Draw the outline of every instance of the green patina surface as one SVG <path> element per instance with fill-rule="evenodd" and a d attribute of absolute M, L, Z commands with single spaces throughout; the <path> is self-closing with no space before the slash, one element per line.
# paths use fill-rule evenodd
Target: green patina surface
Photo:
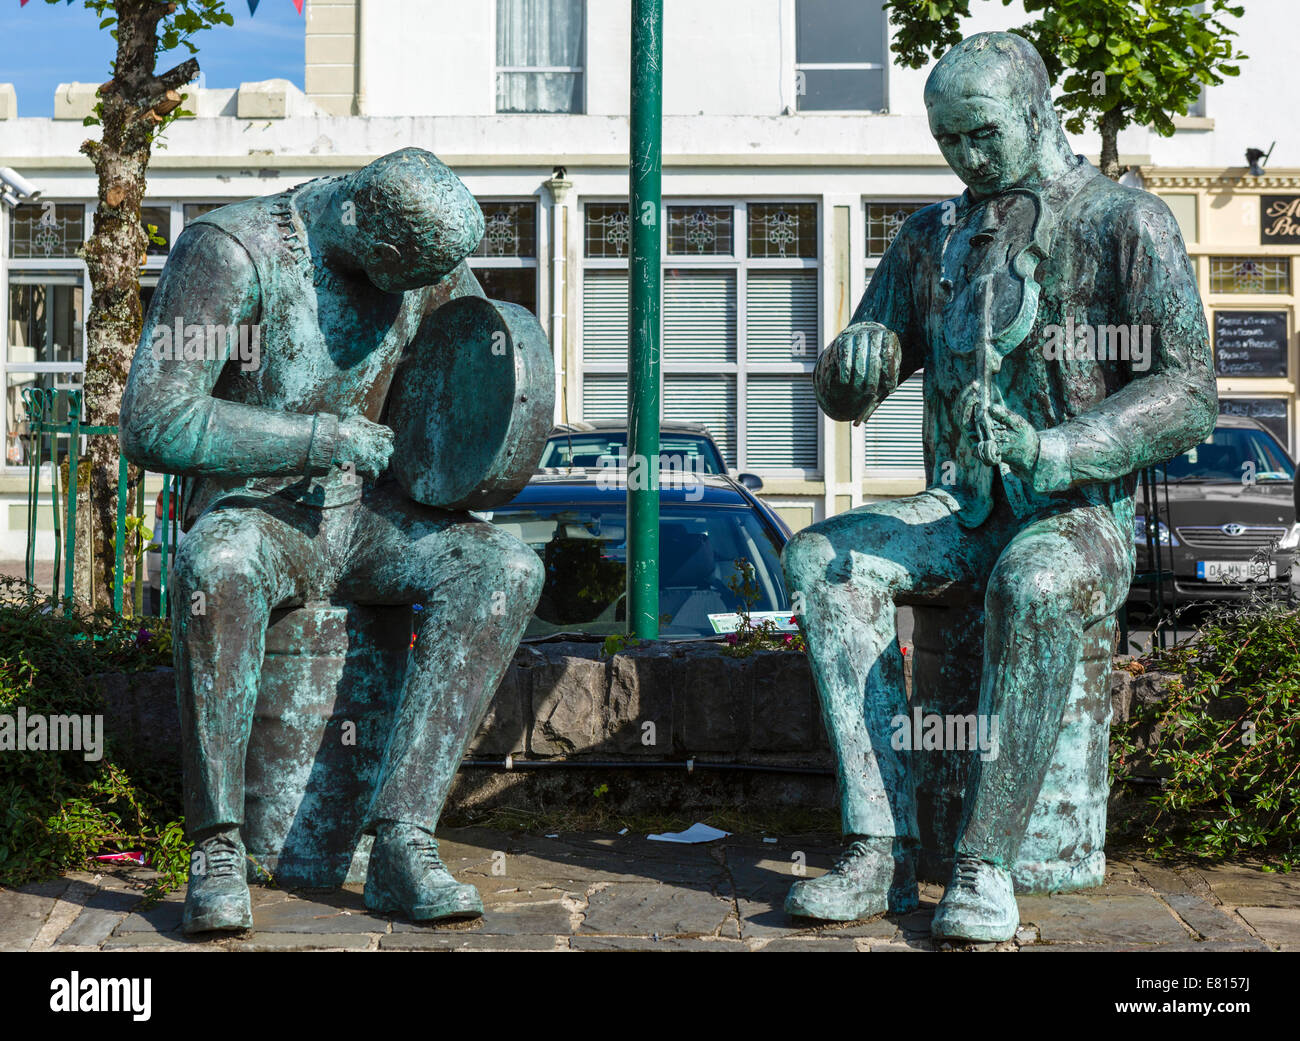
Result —
<path fill-rule="evenodd" d="M 967 191 L 912 215 L 883 258 L 847 329 L 823 352 L 813 377 L 820 405 L 834 420 L 864 420 L 904 379 L 924 369 L 924 443 L 929 487 L 918 496 L 866 505 L 798 532 L 782 558 L 790 584 L 803 598 L 802 622 L 826 723 L 839 764 L 844 833 L 856 840 L 838 873 L 794 887 L 788 909 L 827 918 L 849 918 L 914 899 L 913 873 L 942 873 L 949 886 L 934 921 L 937 937 L 1005 940 L 1017 926 L 1012 887 L 1049 892 L 1100 883 L 1106 795 L 1106 676 L 1115 612 L 1125 599 L 1134 566 L 1132 530 L 1136 473 L 1198 443 L 1212 427 L 1218 409 L 1208 335 L 1194 275 L 1175 220 L 1157 196 L 1113 183 L 1070 150 L 1051 104 L 1042 60 L 1021 37 L 991 32 L 964 40 L 938 62 L 924 94 L 933 134 Z M 972 713 L 998 730 L 996 755 L 899 743 L 900 722 L 918 708 L 943 715 Z M 918 607 L 915 700 L 906 702 L 894 607 Z"/>
<path fill-rule="evenodd" d="M 119 435 L 127 457 L 151 470 L 187 476 L 182 541 L 174 563 L 172 614 L 181 715 L 187 827 L 198 844 L 186 905 L 187 932 L 249 925 L 243 848 L 298 883 L 335 884 L 365 864 L 361 833 L 378 835 L 366 899 L 423 919 L 474 913 L 478 896 L 446 873 L 431 837 L 453 776 L 541 594 L 542 565 L 528 547 L 465 511 L 512 495 L 535 466 L 553 410 L 554 377 L 544 335 L 532 314 L 488 301 L 464 261 L 483 233 L 483 216 L 465 185 L 430 153 L 408 147 L 347 176 L 319 179 L 278 195 L 226 206 L 201 217 L 180 236 L 159 281 L 124 397 Z"/>

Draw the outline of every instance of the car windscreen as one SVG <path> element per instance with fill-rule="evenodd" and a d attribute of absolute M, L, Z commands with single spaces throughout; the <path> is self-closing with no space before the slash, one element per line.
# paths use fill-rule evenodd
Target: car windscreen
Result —
<path fill-rule="evenodd" d="M 1260 431 L 1244 428 L 1219 427 L 1204 441 L 1171 460 L 1165 468 L 1169 480 L 1191 483 L 1199 481 L 1215 482 L 1294 481 L 1294 464 L 1269 436 Z"/>
<path fill-rule="evenodd" d="M 562 467 L 591 468 L 624 465 L 627 452 L 627 436 L 625 430 L 606 433 L 580 433 L 556 435 L 549 438 L 538 468 L 558 468 Z M 705 436 L 677 433 L 660 433 L 660 469 L 700 473 L 726 474 L 727 470 L 711 442 Z"/>
<path fill-rule="evenodd" d="M 739 586 L 745 560 L 752 566 L 752 588 L 756 593 L 750 611 L 789 611 L 789 601 L 780 564 L 780 542 L 750 509 L 662 505 L 660 523 L 660 633 L 665 639 L 710 636 L 717 634 L 709 616 L 737 612 L 743 599 L 730 585 Z M 562 504 L 494 510 L 491 521 L 532 548 L 541 558 L 547 571 L 539 605 L 525 632 L 526 639 L 573 631 L 603 636 L 626 631 L 626 515 L 623 503 L 611 506 Z"/>

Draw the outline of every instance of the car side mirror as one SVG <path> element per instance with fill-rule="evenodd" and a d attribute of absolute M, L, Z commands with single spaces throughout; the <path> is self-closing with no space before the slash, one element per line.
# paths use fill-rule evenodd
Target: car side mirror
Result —
<path fill-rule="evenodd" d="M 740 473 L 737 478 L 740 483 L 751 491 L 757 491 L 763 489 L 763 481 L 758 475 L 751 473 Z"/>

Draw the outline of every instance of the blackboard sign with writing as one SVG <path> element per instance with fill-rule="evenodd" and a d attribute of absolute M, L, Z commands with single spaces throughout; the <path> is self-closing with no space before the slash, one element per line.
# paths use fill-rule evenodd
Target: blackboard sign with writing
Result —
<path fill-rule="evenodd" d="M 1288 351 L 1287 316 L 1285 311 L 1224 311 L 1214 311 L 1214 349 L 1217 373 L 1222 376 L 1285 377 L 1287 373 Z"/>
<path fill-rule="evenodd" d="M 1287 400 L 1280 398 L 1237 398 L 1219 400 L 1220 414 L 1244 416 L 1255 420 L 1273 433 L 1283 445 L 1289 447 L 1290 441 Z"/>
<path fill-rule="evenodd" d="M 1300 195 L 1261 195 L 1260 200 L 1261 214 L 1260 243 L 1265 245 L 1280 244 L 1300 244 Z"/>

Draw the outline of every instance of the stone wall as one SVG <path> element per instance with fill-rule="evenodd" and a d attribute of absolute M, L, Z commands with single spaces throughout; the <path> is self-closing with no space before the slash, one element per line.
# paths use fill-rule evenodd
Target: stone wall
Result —
<path fill-rule="evenodd" d="M 451 795 L 449 812 L 472 812 L 501 804 L 531 809 L 572 804 L 605 784 L 608 804 L 630 812 L 711 806 L 766 807 L 833 807 L 833 763 L 805 655 L 793 652 L 766 652 L 741 659 L 725 656 L 717 643 L 657 643 L 602 658 L 599 643 L 559 642 L 521 646 L 494 698 Z M 95 678 L 105 699 L 108 731 L 168 767 L 179 769 L 179 731 L 172 669 L 128 676 L 110 674 Z M 1114 722 L 1125 721 L 1134 703 L 1162 697 L 1163 679 L 1157 675 L 1134 676 L 1118 667 L 1111 675 Z"/>

